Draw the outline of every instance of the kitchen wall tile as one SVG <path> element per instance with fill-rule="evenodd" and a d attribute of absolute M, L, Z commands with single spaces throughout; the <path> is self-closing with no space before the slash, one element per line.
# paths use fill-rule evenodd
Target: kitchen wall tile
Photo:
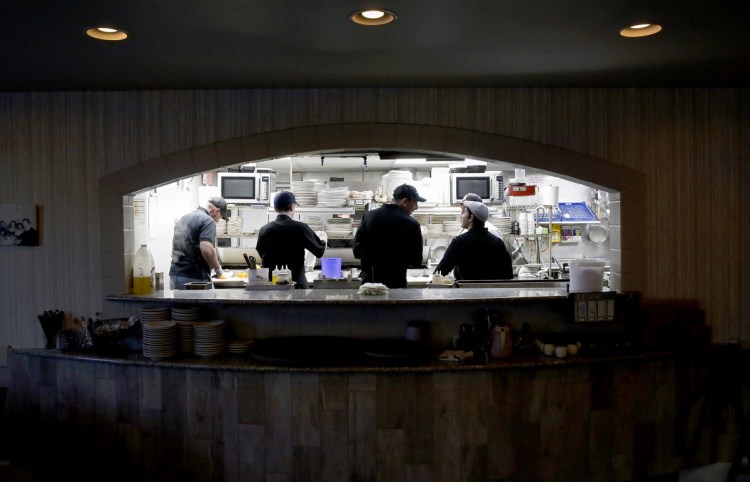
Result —
<path fill-rule="evenodd" d="M 609 215 L 610 221 L 610 226 L 614 225 L 621 226 L 621 202 L 619 198 L 619 191 L 618 193 L 617 200 L 613 200 L 611 193 L 610 196 L 610 211 Z"/>
<path fill-rule="evenodd" d="M 622 274 L 622 250 L 613 248 L 610 252 L 610 268 L 611 272 L 618 273 Z"/>

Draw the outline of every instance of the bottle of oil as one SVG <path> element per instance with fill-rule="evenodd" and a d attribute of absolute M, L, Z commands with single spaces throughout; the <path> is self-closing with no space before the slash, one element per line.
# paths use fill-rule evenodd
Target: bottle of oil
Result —
<path fill-rule="evenodd" d="M 134 294 L 145 294 L 154 292 L 154 277 L 155 269 L 153 257 L 148 247 L 144 243 L 137 251 L 134 257 L 133 266 L 133 290 Z"/>

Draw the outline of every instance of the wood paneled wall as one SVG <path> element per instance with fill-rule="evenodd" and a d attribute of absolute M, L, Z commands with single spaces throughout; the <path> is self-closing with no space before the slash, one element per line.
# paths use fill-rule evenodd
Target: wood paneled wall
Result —
<path fill-rule="evenodd" d="M 105 176 L 150 160 L 196 148 L 214 149 L 215 142 L 295 128 L 333 124 L 390 123 L 440 126 L 516 138 L 555 147 L 602 159 L 642 173 L 648 219 L 641 232 L 621 232 L 621 240 L 633 235 L 645 239 L 644 257 L 648 265 L 642 291 L 647 298 L 697 298 L 706 310 L 716 340 L 735 338 L 750 340 L 750 299 L 742 270 L 750 264 L 747 243 L 750 218 L 743 193 L 750 181 L 747 158 L 750 151 L 750 89 L 453 89 L 324 89 L 116 92 L 0 93 L 0 204 L 41 204 L 42 246 L 35 248 L 0 248 L 0 328 L 0 343 L 29 347 L 42 346 L 43 336 L 35 315 L 56 307 L 77 316 L 92 316 L 102 308 L 109 286 L 101 287 L 102 275 L 123 265 L 113 266 L 101 252 L 124 246 L 122 239 L 102 239 L 100 225 L 98 183 Z M 144 188 L 151 179 L 171 179 L 168 172 L 156 173 L 143 169 Z M 199 172 L 202 160 L 176 155 L 173 162 L 190 164 Z M 535 166 L 535 151 L 518 154 L 527 166 Z M 103 213 L 105 219 L 121 215 L 122 205 Z M 566 172 L 565 159 L 561 159 L 559 172 Z"/>
<path fill-rule="evenodd" d="M 316 373 L 252 372 L 118 365 L 13 354 L 11 367 L 17 384 L 9 395 L 14 441 L 11 464 L 35 468 L 40 473 L 83 480 L 238 481 L 487 481 L 491 480 L 600 481 L 642 480 L 645 476 L 663 474 L 715 460 L 731 460 L 736 442 L 736 431 L 717 448 L 714 422 L 701 418 L 701 404 L 692 405 L 708 373 L 705 355 L 588 366 L 478 371 L 391 373 Z M 693 438 L 696 427 L 702 438 Z"/>

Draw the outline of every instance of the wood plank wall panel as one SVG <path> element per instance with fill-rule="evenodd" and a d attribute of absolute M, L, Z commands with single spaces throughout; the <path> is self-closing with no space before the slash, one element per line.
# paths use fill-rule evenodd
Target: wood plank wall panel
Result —
<path fill-rule="evenodd" d="M 14 444 L 10 461 L 60 475 L 75 475 L 78 480 L 202 480 L 231 481 L 292 480 L 360 481 L 393 480 L 455 481 L 462 480 L 524 480 L 589 481 L 632 480 L 732 456 L 732 444 L 725 444 L 720 453 L 702 453 L 685 434 L 698 427 L 704 442 L 737 440 L 730 427 L 701 425 L 693 404 L 708 375 L 706 360 L 700 357 L 602 366 L 478 372 L 358 375 L 268 374 L 243 386 L 241 372 L 146 367 L 102 370 L 100 364 L 81 361 L 56 360 L 14 354 L 10 360 L 14 375 L 25 377 L 8 393 Z M 242 411 L 260 412 L 250 405 L 263 403 L 263 415 L 253 424 L 243 423 Z M 594 400 L 604 378 L 610 381 L 611 396 Z M 123 377 L 129 390 L 113 389 L 112 382 Z M 329 400 L 350 401 L 326 406 L 323 393 Z M 83 455 L 87 464 L 70 463 Z M 42 463 L 38 453 L 51 458 Z M 247 387 L 261 390 L 260 397 Z"/>
<path fill-rule="evenodd" d="M 0 272 L 12 274 L 0 278 L 0 343 L 26 347 L 42 346 L 44 338 L 35 317 L 45 309 L 58 308 L 77 316 L 92 316 L 104 306 L 101 273 L 97 183 L 104 176 L 172 153 L 244 136 L 299 127 L 347 123 L 392 123 L 442 126 L 499 135 L 540 143 L 607 160 L 643 173 L 648 223 L 643 232 L 648 269 L 643 291 L 648 298 L 695 298 L 702 302 L 717 341 L 732 338 L 750 340 L 750 297 L 740 269 L 719 269 L 750 264 L 747 246 L 750 212 L 744 205 L 744 191 L 750 180 L 747 163 L 750 89 L 522 89 L 443 88 L 439 89 L 326 89 L 130 92 L 0 93 L 0 203 L 30 203 L 42 205 L 42 246 L 35 248 L 0 248 Z M 440 145 L 441 139 L 422 139 L 423 145 Z M 531 152 L 523 160 L 533 167 L 536 156 Z M 550 164 L 565 169 L 565 159 Z M 178 156 L 181 162 L 202 161 Z"/>

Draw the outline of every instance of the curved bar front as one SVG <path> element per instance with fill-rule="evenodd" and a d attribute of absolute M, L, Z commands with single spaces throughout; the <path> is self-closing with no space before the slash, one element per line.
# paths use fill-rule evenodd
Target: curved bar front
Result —
<path fill-rule="evenodd" d="M 21 464 L 34 464 L 42 453 L 47 461 L 40 470 L 92 480 L 364 480 L 630 480 L 671 472 L 696 463 L 694 447 L 674 443 L 695 429 L 700 417 L 689 417 L 695 394 L 730 349 L 715 347 L 707 349 L 551 361 L 543 357 L 516 358 L 486 365 L 453 365 L 436 362 L 422 367 L 340 367 L 295 369 L 257 364 L 244 358 L 190 359 L 153 362 L 136 355 L 124 357 L 63 353 L 53 350 L 12 350 L 10 360 L 12 382 L 9 413 L 14 429 L 13 457 Z M 712 427 L 696 427 L 713 436 Z"/>

